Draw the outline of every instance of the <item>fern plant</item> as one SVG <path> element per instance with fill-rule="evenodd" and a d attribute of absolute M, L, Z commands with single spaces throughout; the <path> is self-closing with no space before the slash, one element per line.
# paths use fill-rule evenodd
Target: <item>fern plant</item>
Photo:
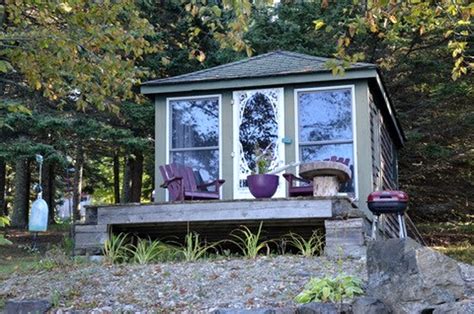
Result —
<path fill-rule="evenodd" d="M 261 222 L 258 229 L 257 233 L 253 233 L 247 226 L 242 226 L 238 229 L 234 230 L 230 235 L 236 240 L 227 240 L 236 245 L 240 250 L 244 256 L 248 258 L 255 259 L 259 253 L 261 251 L 266 248 L 267 256 L 270 252 L 269 243 L 272 242 L 271 240 L 262 241 L 261 236 L 263 222 Z"/>
<path fill-rule="evenodd" d="M 362 281 L 358 277 L 345 275 L 339 275 L 334 278 L 325 277 L 323 278 L 311 278 L 302 292 L 295 297 L 295 302 L 299 303 L 320 302 L 339 302 L 345 299 L 349 299 L 355 296 L 363 294 L 362 285 Z"/>
<path fill-rule="evenodd" d="M 112 263 L 114 264 L 127 262 L 129 258 L 128 253 L 129 255 L 131 245 L 128 242 L 128 234 L 121 233 L 117 235 L 112 234 L 104 243 L 103 254 L 106 262 Z"/>
<path fill-rule="evenodd" d="M 320 254 L 322 250 L 324 242 L 323 236 L 319 234 L 316 229 L 312 234 L 310 238 L 306 240 L 300 235 L 291 232 L 286 235 L 288 243 L 293 247 L 297 249 L 300 254 L 306 257 L 309 257 Z"/>

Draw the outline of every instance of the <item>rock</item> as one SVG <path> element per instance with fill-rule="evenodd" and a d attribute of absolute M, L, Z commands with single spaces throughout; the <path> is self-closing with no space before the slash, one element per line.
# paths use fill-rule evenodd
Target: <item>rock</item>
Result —
<path fill-rule="evenodd" d="M 10 300 L 5 303 L 4 314 L 13 314 L 42 313 L 46 313 L 53 305 L 47 300 L 41 300 L 28 299 L 24 300 Z"/>
<path fill-rule="evenodd" d="M 297 312 L 299 314 L 338 314 L 343 313 L 348 314 L 352 313 L 351 306 L 345 303 L 337 303 L 339 304 L 331 303 L 325 303 L 313 302 L 311 303 L 305 304 L 298 307 Z"/>
<path fill-rule="evenodd" d="M 418 313 L 437 304 L 452 303 L 464 296 L 465 285 L 460 273 L 458 263 L 449 257 L 425 247 L 410 239 L 391 239 L 383 241 L 374 241 L 369 243 L 367 257 L 368 285 L 366 294 L 379 299 L 388 306 L 393 313 Z"/>
<path fill-rule="evenodd" d="M 388 309 L 384 303 L 379 300 L 375 298 L 369 297 L 357 297 L 352 304 L 352 312 L 355 314 L 383 314 L 390 313 L 389 309 Z"/>
<path fill-rule="evenodd" d="M 466 295 L 469 296 L 474 297 L 474 266 L 464 263 L 458 263 L 460 267 L 461 271 L 461 276 L 465 282 L 466 284 Z"/>
<path fill-rule="evenodd" d="M 434 314 L 473 314 L 474 312 L 474 299 L 472 298 L 452 303 L 448 303 L 440 305 L 434 308 L 433 313 Z"/>
<path fill-rule="evenodd" d="M 102 263 L 104 260 L 104 256 L 98 255 L 90 255 L 89 257 L 88 255 L 88 260 L 93 263 Z"/>

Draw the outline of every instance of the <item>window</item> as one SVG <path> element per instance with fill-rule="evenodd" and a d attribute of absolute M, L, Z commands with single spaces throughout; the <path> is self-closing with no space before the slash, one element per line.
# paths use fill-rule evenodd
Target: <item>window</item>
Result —
<path fill-rule="evenodd" d="M 303 90 L 297 91 L 298 115 L 298 125 L 299 155 L 300 161 L 305 162 L 328 159 L 334 156 L 348 158 L 350 159 L 350 167 L 354 176 L 353 136 L 352 119 L 352 88 L 344 88 L 321 90 Z M 354 193 L 354 185 L 354 179 L 342 187 L 342 192 Z"/>
<path fill-rule="evenodd" d="M 170 158 L 171 162 L 180 163 L 190 167 L 199 172 L 204 181 L 219 178 L 219 97 L 207 97 L 205 98 L 173 99 L 169 99 L 170 125 Z"/>

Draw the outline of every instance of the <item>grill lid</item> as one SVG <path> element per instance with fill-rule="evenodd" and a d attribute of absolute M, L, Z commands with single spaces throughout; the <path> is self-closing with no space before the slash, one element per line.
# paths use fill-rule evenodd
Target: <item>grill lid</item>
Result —
<path fill-rule="evenodd" d="M 402 191 L 398 191 L 392 190 L 394 191 L 379 191 L 373 192 L 369 195 L 367 200 L 369 203 L 374 202 L 408 202 L 408 194 Z"/>

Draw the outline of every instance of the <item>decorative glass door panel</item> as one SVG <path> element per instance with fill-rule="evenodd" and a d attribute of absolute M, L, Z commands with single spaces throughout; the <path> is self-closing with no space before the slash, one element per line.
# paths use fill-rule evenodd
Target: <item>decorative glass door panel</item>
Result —
<path fill-rule="evenodd" d="M 283 89 L 278 87 L 277 89 L 269 89 L 242 91 L 238 91 L 233 93 L 234 112 L 234 198 L 238 199 L 247 198 L 252 198 L 247 186 L 247 176 L 256 172 L 256 152 L 257 148 L 266 152 L 266 154 L 271 161 L 268 167 L 270 171 L 285 164 L 284 150 L 284 146 L 281 140 L 284 136 L 284 122 Z M 285 180 L 280 177 L 280 183 L 277 191 L 275 197 L 285 197 Z"/>

